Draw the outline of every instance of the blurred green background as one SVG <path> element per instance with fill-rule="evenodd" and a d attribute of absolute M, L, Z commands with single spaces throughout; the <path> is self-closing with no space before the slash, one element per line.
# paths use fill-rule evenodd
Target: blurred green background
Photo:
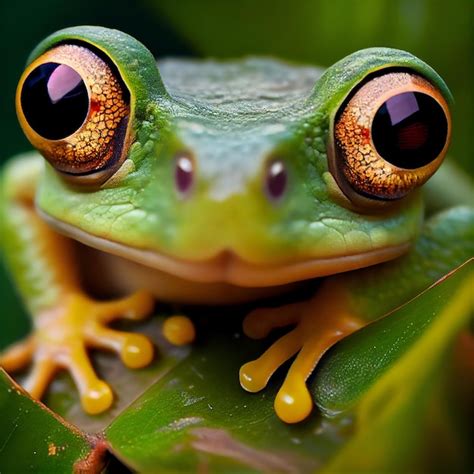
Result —
<path fill-rule="evenodd" d="M 81 24 L 98 24 L 123 30 L 138 38 L 157 56 L 182 55 L 233 57 L 249 54 L 264 54 L 327 66 L 354 50 L 372 46 L 388 46 L 408 50 L 429 63 L 443 76 L 455 96 L 453 143 L 450 154 L 469 174 L 474 175 L 474 161 L 471 157 L 474 146 L 474 122 L 472 118 L 474 99 L 472 80 L 474 73 L 474 0 L 361 0 L 357 1 L 341 0 L 244 0 L 236 1 L 200 0 L 146 0 L 131 2 L 123 0 L 82 0 L 75 2 L 60 0 L 25 0 L 21 2 L 1 0 L 0 6 L 2 58 L 0 99 L 2 151 L 0 161 L 30 148 L 17 123 L 14 108 L 15 87 L 29 52 L 43 37 L 60 28 Z M 11 286 L 7 284 L 4 276 L 0 274 L 0 294 L 2 310 L 11 314 L 3 319 L 0 331 L 0 347 L 26 330 L 26 324 Z"/>
<path fill-rule="evenodd" d="M 60 28 L 80 24 L 97 24 L 124 30 L 141 40 L 156 56 L 183 55 L 234 57 L 249 54 L 265 54 L 327 66 L 355 50 L 371 46 L 388 46 L 408 50 L 432 65 L 448 83 L 455 97 L 452 155 L 472 174 L 474 170 L 474 161 L 470 157 L 474 144 L 474 122 L 471 117 L 474 106 L 474 89 L 471 84 L 474 73 L 474 1 L 470 0 L 326 0 L 246 0 L 232 1 L 208 0 L 145 0 L 130 2 L 123 0 L 80 0 L 76 2 L 65 2 L 61 0 L 25 0 L 21 2 L 2 0 L 0 8 L 3 67 L 1 77 L 1 130 L 3 146 L 2 160 L 15 153 L 29 148 L 16 122 L 13 99 L 17 81 L 29 52 L 43 37 Z"/>

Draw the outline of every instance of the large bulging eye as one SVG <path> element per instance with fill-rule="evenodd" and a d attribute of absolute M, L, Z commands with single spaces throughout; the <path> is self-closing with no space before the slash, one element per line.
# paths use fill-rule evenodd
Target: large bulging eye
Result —
<path fill-rule="evenodd" d="M 88 48 L 77 45 L 61 45 L 46 52 L 31 64 L 25 71 L 20 80 L 17 91 L 17 111 L 22 128 L 30 141 L 58 171 L 74 175 L 82 175 L 115 168 L 122 158 L 127 138 L 130 112 L 129 93 L 118 74 L 108 63 Z"/>
<path fill-rule="evenodd" d="M 447 103 L 438 90 L 424 78 L 409 72 L 388 72 L 368 80 L 352 94 L 337 114 L 334 125 L 334 152 L 331 158 L 331 169 L 343 191 L 350 197 L 355 193 L 363 196 L 380 200 L 389 200 L 400 199 L 428 180 L 440 165 L 446 153 L 450 137 L 450 115 Z"/>
<path fill-rule="evenodd" d="M 78 130 L 87 118 L 89 110 L 89 96 L 87 87 L 79 73 L 69 66 L 52 62 L 48 62 L 40 65 L 30 73 L 24 81 L 21 93 L 21 105 L 25 118 L 32 129 L 39 135 L 49 140 L 55 140 L 64 139 Z"/>

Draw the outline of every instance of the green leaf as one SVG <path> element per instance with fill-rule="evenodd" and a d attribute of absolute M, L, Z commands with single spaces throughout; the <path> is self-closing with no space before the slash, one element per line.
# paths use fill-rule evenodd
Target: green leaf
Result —
<path fill-rule="evenodd" d="M 73 387 L 67 375 L 56 382 L 48 400 L 54 408 L 85 430 L 97 432 L 112 421 L 106 432 L 108 447 L 126 465 L 141 472 L 162 472 L 191 471 L 201 468 L 216 472 L 311 472 L 328 467 L 329 471 L 422 469 L 443 466 L 465 469 L 471 459 L 468 454 L 473 438 L 466 425 L 469 415 L 465 401 L 456 396 L 459 379 L 465 377 L 465 372 L 456 374 L 449 363 L 449 351 L 455 336 L 466 323 L 468 316 L 461 316 L 466 296 L 458 292 L 471 284 L 472 262 L 402 308 L 338 344 L 326 356 L 312 383 L 319 404 L 328 412 L 347 410 L 342 418 L 326 419 L 317 410 L 307 422 L 294 426 L 286 425 L 278 420 L 273 410 L 273 399 L 287 367 L 281 370 L 268 389 L 258 394 L 247 394 L 238 385 L 238 370 L 241 364 L 256 357 L 269 345 L 270 341 L 254 342 L 241 335 L 240 328 L 242 312 L 238 311 L 231 317 L 214 314 L 204 320 L 201 308 L 191 313 L 201 320 L 200 341 L 192 350 L 180 349 L 175 353 L 158 337 L 160 320 L 155 318 L 139 329 L 155 338 L 160 354 L 152 368 L 137 372 L 122 368 L 115 356 L 100 354 L 94 358 L 100 373 L 107 378 L 113 377 L 114 387 L 118 389 L 119 401 L 113 411 L 99 417 L 88 417 L 82 413 Z M 0 472 L 16 466 L 38 470 L 69 471 L 73 464 L 94 452 L 81 434 L 58 421 L 52 414 L 23 394 L 3 374 L 0 386 L 0 448 Z M 410 363 L 403 362 L 420 344 L 425 348 L 423 354 L 410 358 Z M 50 443 L 57 456 L 49 456 L 43 449 Z M 62 442 L 57 430 L 74 440 Z M 144 394 L 127 409 L 128 403 L 145 390 Z M 385 379 L 385 388 L 370 396 Z M 67 445 L 68 449 L 60 452 L 54 449 Z"/>
<path fill-rule="evenodd" d="M 312 472 L 326 461 L 349 435 L 347 418 L 329 423 L 316 414 L 307 422 L 297 425 L 286 425 L 277 418 L 273 409 L 273 401 L 279 383 L 258 394 L 248 394 L 239 386 L 238 373 L 240 365 L 257 356 L 268 342 L 263 344 L 243 339 L 241 332 L 228 327 L 214 328 L 206 339 L 184 360 L 119 416 L 106 431 L 106 437 L 114 454 L 126 464 L 141 472 L 193 472 L 200 469 L 208 469 L 212 472 Z"/>
<path fill-rule="evenodd" d="M 355 383 L 362 386 L 361 392 L 365 392 L 356 409 L 356 430 L 354 436 L 326 468 L 325 472 L 399 472 L 431 470 L 471 471 L 472 429 L 465 417 L 469 411 L 456 406 L 459 401 L 453 395 L 454 387 L 460 383 L 448 375 L 453 368 L 450 362 L 455 339 L 463 329 L 467 330 L 473 314 L 474 265 L 472 260 L 458 270 L 396 312 L 349 340 L 329 356 L 317 385 L 322 386 L 326 383 L 329 372 L 336 373 L 339 386 L 336 390 L 343 398 L 348 384 Z M 385 359 L 376 360 L 370 371 L 364 351 L 378 350 L 376 338 L 384 347 Z M 403 332 L 397 331 L 396 324 L 399 320 L 412 329 L 416 336 L 414 341 Z M 389 335 L 393 342 L 387 347 L 380 337 L 386 335 L 388 326 L 395 333 Z M 354 375 L 347 381 L 343 381 L 341 369 L 348 375 L 350 370 Z M 457 420 L 452 419 L 452 412 L 459 408 Z M 324 389 L 318 392 L 320 403 L 324 396 Z M 416 328 L 420 326 L 425 328 L 422 335 Z M 402 334 L 401 341 L 396 338 Z M 342 364 L 348 364 L 343 370 Z"/>
<path fill-rule="evenodd" d="M 439 449 L 451 463 L 455 459 L 466 459 L 468 435 L 458 428 L 463 424 L 451 417 L 451 407 L 446 406 L 446 396 L 452 397 L 455 383 L 444 384 L 443 372 L 452 373 L 451 366 L 446 363 L 455 337 L 468 321 L 468 299 L 472 275 L 467 265 L 382 321 L 397 332 L 389 334 L 381 321 L 361 331 L 351 343 L 351 351 L 345 350 L 343 342 L 327 355 L 326 368 L 340 351 L 347 358 L 354 352 L 349 370 L 363 372 L 349 383 L 360 383 L 361 402 L 352 412 L 336 419 L 323 419 L 317 411 L 306 423 L 290 426 L 279 421 L 273 411 L 273 400 L 284 369 L 266 391 L 252 395 L 244 392 L 237 383 L 238 366 L 259 354 L 268 343 L 261 344 L 243 339 L 241 334 L 228 328 L 208 329 L 208 338 L 186 358 L 118 417 L 106 431 L 106 437 L 114 454 L 127 465 L 141 472 L 173 472 L 177 470 L 192 471 L 206 468 L 213 472 L 254 472 L 258 471 L 311 472 L 329 463 L 330 472 L 348 471 L 353 468 L 381 470 L 426 465 L 425 448 L 437 443 L 427 435 L 436 423 L 443 427 L 438 438 L 447 441 Z M 382 363 L 370 374 L 364 364 L 368 361 L 367 353 L 377 340 L 383 347 Z M 423 330 L 414 331 L 415 336 L 399 340 L 400 332 L 406 334 L 405 327 L 414 328 L 416 322 Z M 427 408 L 434 414 L 426 424 Z M 337 382 L 344 388 L 344 377 L 337 377 Z M 356 424 L 350 423 L 355 412 Z"/>
<path fill-rule="evenodd" d="M 87 457 L 92 451 L 91 445 L 83 434 L 73 427 L 66 424 L 42 405 L 33 400 L 0 369 L 0 412 L 1 416 L 0 431 L 0 473 L 21 472 L 72 472 L 74 466 L 79 467 L 81 459 L 87 463 Z"/>
<path fill-rule="evenodd" d="M 332 348 L 320 364 L 313 380 L 312 390 L 319 408 L 329 415 L 333 415 L 353 407 L 360 398 L 394 363 L 425 338 L 427 333 L 442 315 L 451 298 L 456 299 L 454 295 L 461 282 L 466 279 L 473 262 L 469 262 L 464 269 L 441 280 L 409 303 L 348 337 Z M 437 354 L 435 347 L 431 347 L 430 360 Z M 451 340 L 446 332 L 446 343 L 449 344 Z"/>

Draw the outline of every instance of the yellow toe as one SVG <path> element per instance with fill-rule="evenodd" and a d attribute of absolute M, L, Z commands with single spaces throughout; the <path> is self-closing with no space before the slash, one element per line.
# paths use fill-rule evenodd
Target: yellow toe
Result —
<path fill-rule="evenodd" d="M 7 348 L 4 352 L 0 353 L 0 366 L 9 372 L 14 372 L 22 369 L 31 362 L 35 349 L 34 339 L 30 337 L 22 341 L 18 342 Z"/>
<path fill-rule="evenodd" d="M 148 291 L 140 291 L 121 299 L 98 303 L 94 302 L 90 303 L 91 308 L 97 315 L 96 319 L 101 321 L 103 323 L 107 323 L 118 319 L 141 320 L 148 316 L 152 311 L 154 307 L 154 297 Z"/>
<path fill-rule="evenodd" d="M 120 355 L 123 362 L 127 367 L 136 369 L 144 367 L 150 364 L 153 359 L 154 353 L 153 345 L 147 337 L 137 334 L 128 334 L 124 342 Z"/>
<path fill-rule="evenodd" d="M 41 399 L 47 388 L 57 369 L 56 365 L 53 361 L 46 359 L 38 359 L 33 363 L 33 367 L 27 378 L 24 382 L 23 385 L 26 391 L 34 398 Z"/>
<path fill-rule="evenodd" d="M 258 392 L 264 388 L 275 371 L 298 351 L 302 344 L 300 331 L 293 330 L 278 340 L 261 356 L 257 359 L 243 365 L 240 370 L 240 382 L 242 387 L 249 392 Z"/>
<path fill-rule="evenodd" d="M 245 364 L 240 368 L 239 375 L 240 383 L 242 387 L 247 391 L 253 393 L 259 392 L 266 386 L 268 381 L 268 377 L 263 372 L 259 370 L 259 366 L 258 361 L 252 361 Z"/>
<path fill-rule="evenodd" d="M 127 317 L 131 319 L 142 319 L 150 314 L 153 310 L 155 302 L 154 296 L 150 293 L 146 291 L 139 291 L 131 296 L 129 302 L 129 308 L 125 315 Z"/>
<path fill-rule="evenodd" d="M 81 403 L 84 410 L 86 413 L 93 415 L 99 414 L 107 410 L 111 407 L 114 398 L 112 390 L 105 382 L 98 380 L 96 383 L 87 388 L 81 396 Z"/>
<path fill-rule="evenodd" d="M 284 327 L 296 323 L 300 317 L 303 305 L 300 303 L 293 303 L 281 307 L 271 308 L 259 308 L 249 313 L 244 320 L 243 325 L 244 333 L 249 337 L 256 339 L 260 339 L 265 337 L 274 329 Z"/>
<path fill-rule="evenodd" d="M 194 341 L 195 337 L 195 330 L 193 322 L 185 316 L 177 315 L 178 316 L 173 316 L 166 319 L 163 325 L 163 335 L 172 344 L 179 346 L 188 344 Z"/>
<path fill-rule="evenodd" d="M 308 417 L 312 410 L 313 406 L 313 401 L 303 378 L 296 377 L 289 380 L 287 379 L 276 396 L 274 406 L 276 413 L 281 420 L 287 423 L 296 423 L 301 421 Z"/>

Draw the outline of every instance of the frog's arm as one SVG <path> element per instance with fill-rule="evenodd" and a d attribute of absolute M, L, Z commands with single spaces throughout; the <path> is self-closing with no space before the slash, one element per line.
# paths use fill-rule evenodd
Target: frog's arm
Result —
<path fill-rule="evenodd" d="M 377 266 L 335 276 L 327 279 L 313 298 L 308 301 L 277 308 L 259 309 L 249 314 L 244 323 L 244 330 L 250 337 L 259 338 L 264 337 L 274 328 L 294 324 L 296 328 L 275 342 L 260 358 L 244 365 L 241 369 L 240 378 L 242 386 L 249 391 L 255 392 L 264 388 L 272 374 L 287 360 L 298 353 L 275 400 L 275 409 L 280 418 L 289 423 L 301 421 L 311 413 L 313 403 L 306 385 L 307 379 L 326 350 L 339 340 L 363 326 L 369 321 L 382 316 L 412 298 L 450 271 L 463 263 L 474 255 L 474 210 L 463 206 L 439 214 L 428 221 L 417 243 L 409 254 L 399 259 Z"/>
<path fill-rule="evenodd" d="M 1 203 L 2 221 L 2 253 L 7 265 L 14 276 L 16 285 L 30 312 L 34 313 L 50 306 L 56 299 L 59 292 L 71 291 L 78 287 L 77 277 L 73 271 L 71 250 L 67 239 L 51 231 L 38 216 L 34 209 L 34 203 L 35 193 L 44 165 L 42 158 L 36 153 L 32 152 L 15 158 L 5 166 L 1 178 L 3 195 Z M 54 247 L 55 253 L 49 254 Z"/>
<path fill-rule="evenodd" d="M 16 371 L 32 361 L 32 369 L 25 386 L 34 397 L 41 397 L 56 370 L 61 367 L 70 371 L 79 389 L 83 406 L 90 413 L 96 413 L 107 409 L 113 401 L 112 391 L 106 383 L 98 379 L 92 367 L 86 352 L 87 346 L 99 347 L 118 352 L 126 365 L 130 367 L 140 367 L 149 363 L 153 355 L 152 345 L 144 336 L 119 332 L 106 328 L 105 324 L 119 317 L 138 319 L 149 313 L 153 306 L 152 296 L 141 292 L 124 299 L 108 302 L 92 301 L 81 289 L 74 259 L 74 246 L 71 240 L 56 233 L 40 218 L 34 206 L 34 194 L 45 162 L 39 154 L 31 153 L 12 160 L 4 169 L 1 178 L 3 196 L 0 204 L 2 243 L 2 249 L 7 266 L 33 319 L 34 332 L 28 339 L 16 344 L 0 356 L 0 365 L 8 371 Z"/>

